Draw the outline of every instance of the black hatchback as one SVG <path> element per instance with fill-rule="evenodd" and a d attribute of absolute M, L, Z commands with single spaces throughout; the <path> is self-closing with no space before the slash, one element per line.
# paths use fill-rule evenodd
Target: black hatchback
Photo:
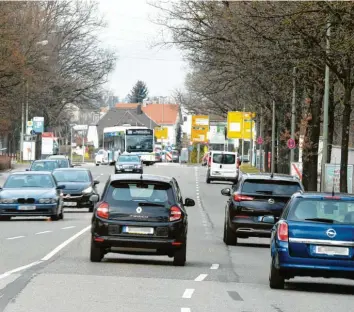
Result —
<path fill-rule="evenodd" d="M 226 188 L 221 191 L 222 195 L 229 196 L 225 209 L 224 233 L 223 238 L 225 244 L 230 245 L 237 245 L 237 238 L 260 237 L 270 237 L 272 228 L 275 222 L 280 216 L 286 204 L 294 193 L 304 190 L 302 183 L 296 177 L 289 175 L 277 174 L 273 175 L 269 174 L 246 174 L 242 175 L 237 184 L 233 185 L 232 189 Z"/>
<path fill-rule="evenodd" d="M 99 263 L 108 252 L 143 255 L 166 255 L 174 259 L 173 264 L 177 266 L 185 266 L 186 254 L 188 219 L 186 207 L 195 205 L 194 200 L 187 198 L 183 200 L 179 186 L 175 178 L 153 175 L 120 174 L 122 175 L 112 175 L 107 182 L 100 201 L 96 205 L 92 220 L 90 260 Z M 92 201 L 98 198 L 92 195 Z"/>

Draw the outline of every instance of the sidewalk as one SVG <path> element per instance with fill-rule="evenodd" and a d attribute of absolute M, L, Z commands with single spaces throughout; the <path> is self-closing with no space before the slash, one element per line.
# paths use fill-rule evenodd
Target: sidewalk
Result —
<path fill-rule="evenodd" d="M 15 171 L 24 171 L 31 166 L 30 165 L 29 163 L 13 163 L 11 169 L 8 169 L 0 171 L 0 174 L 3 173 Z"/>
<path fill-rule="evenodd" d="M 259 169 L 250 165 L 251 164 L 242 164 L 240 167 L 240 171 L 244 173 L 260 173 Z"/>

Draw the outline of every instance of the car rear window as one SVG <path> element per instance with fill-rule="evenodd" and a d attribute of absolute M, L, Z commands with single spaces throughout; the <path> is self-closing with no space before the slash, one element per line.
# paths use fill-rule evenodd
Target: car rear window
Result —
<path fill-rule="evenodd" d="M 244 183 L 242 187 L 242 193 L 251 193 L 275 195 L 283 195 L 290 196 L 296 192 L 301 190 L 301 187 L 299 183 L 290 181 L 263 180 L 257 180 L 247 179 Z"/>
<path fill-rule="evenodd" d="M 212 159 L 213 163 L 219 164 L 223 164 L 222 163 L 223 154 L 219 153 L 221 154 L 217 153 L 214 153 Z"/>
<path fill-rule="evenodd" d="M 319 219 L 318 222 L 325 222 L 339 224 L 354 224 L 354 200 L 347 201 L 335 200 L 309 199 L 304 198 L 300 198 L 295 200 L 294 204 L 290 208 L 289 213 L 287 219 L 294 221 L 300 221 L 317 222 L 314 220 L 307 220 L 310 219 Z"/>
<path fill-rule="evenodd" d="M 129 181 L 125 182 L 119 181 L 115 181 L 111 183 L 108 189 L 105 201 L 107 201 L 113 207 L 119 207 L 119 202 L 137 202 L 141 203 L 145 202 L 148 203 L 152 203 L 164 205 L 172 205 L 174 201 L 173 192 L 171 185 L 167 183 L 142 181 L 144 182 L 136 181 Z"/>
<path fill-rule="evenodd" d="M 224 154 L 223 164 L 235 164 L 236 162 L 236 156 L 232 154 Z"/>

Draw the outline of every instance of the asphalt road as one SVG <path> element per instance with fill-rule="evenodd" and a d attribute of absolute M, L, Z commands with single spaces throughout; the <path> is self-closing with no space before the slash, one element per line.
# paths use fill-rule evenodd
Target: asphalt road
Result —
<path fill-rule="evenodd" d="M 184 197 L 190 197 L 196 200 L 196 207 L 188 207 L 189 219 L 189 229 L 187 263 L 185 267 L 174 267 L 169 257 L 148 257 L 108 254 L 101 263 L 91 263 L 88 258 L 90 238 L 89 234 L 90 214 L 85 211 L 68 210 L 64 220 L 55 222 L 23 219 L 18 221 L 1 222 L 0 245 L 0 311 L 13 312 L 49 312 L 64 311 L 71 312 L 110 311 L 162 311 L 200 312 L 211 311 L 273 312 L 322 311 L 351 311 L 354 289 L 351 282 L 340 280 L 308 279 L 304 278 L 291 280 L 286 289 L 281 291 L 271 290 L 268 285 L 269 259 L 269 239 L 256 239 L 240 240 L 239 246 L 227 247 L 222 241 L 225 199 L 219 191 L 230 184 L 217 183 L 205 184 L 205 168 L 181 166 L 177 164 L 160 164 L 146 168 L 144 172 L 175 176 L 179 182 Z M 104 182 L 113 169 L 107 166 L 90 167 L 94 175 Z M 103 182 L 98 187 L 103 188 Z"/>

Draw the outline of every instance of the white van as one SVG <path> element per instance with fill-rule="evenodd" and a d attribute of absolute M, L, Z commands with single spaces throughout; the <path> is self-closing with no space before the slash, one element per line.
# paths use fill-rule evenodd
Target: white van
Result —
<path fill-rule="evenodd" d="M 98 166 L 104 164 L 108 164 L 108 152 L 105 150 L 101 149 L 96 153 L 95 158 L 95 162 L 96 166 Z"/>
<path fill-rule="evenodd" d="M 208 160 L 208 167 L 206 179 L 206 182 L 209 183 L 212 181 L 230 181 L 234 183 L 237 183 L 239 175 L 239 171 L 237 157 L 237 153 L 233 152 L 221 151 L 212 151 L 210 156 Z"/>

